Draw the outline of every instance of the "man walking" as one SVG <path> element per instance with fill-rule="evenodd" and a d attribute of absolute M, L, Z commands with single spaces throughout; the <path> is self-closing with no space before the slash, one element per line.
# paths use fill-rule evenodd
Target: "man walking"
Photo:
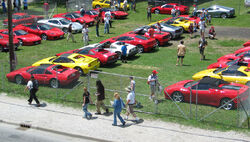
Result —
<path fill-rule="evenodd" d="M 135 121 L 137 121 L 138 123 L 139 119 L 134 112 L 133 107 L 134 109 L 134 104 L 136 103 L 135 96 L 135 94 L 129 86 L 127 89 L 126 87 L 126 91 L 128 92 L 126 105 L 127 107 L 127 111 L 125 115 L 126 115 L 125 118 L 127 121 L 128 119 L 128 117 L 131 113 L 135 119 Z"/>
<path fill-rule="evenodd" d="M 100 20 L 98 16 L 96 19 L 96 37 L 99 37 L 99 28 Z"/>
<path fill-rule="evenodd" d="M 157 85 L 159 85 L 157 73 L 159 73 L 155 70 L 153 70 L 151 75 L 149 75 L 147 83 L 150 85 L 151 92 L 151 96 L 148 98 L 151 100 L 155 98 Z"/>
<path fill-rule="evenodd" d="M 205 38 L 205 34 L 204 36 L 205 30 L 205 22 L 204 18 L 201 18 L 201 20 L 198 25 L 199 25 L 200 30 L 200 34 L 201 38 Z"/>
<path fill-rule="evenodd" d="M 181 63 L 180 66 L 184 65 L 183 64 L 183 60 L 186 52 L 186 48 L 184 44 L 184 41 L 180 41 L 180 44 L 178 45 L 177 52 L 177 60 L 176 65 L 177 67 L 179 63 L 179 59 L 181 59 Z"/>
<path fill-rule="evenodd" d="M 152 15 L 151 12 L 151 7 L 152 6 L 148 5 L 147 10 L 147 20 L 151 22 Z"/>
<path fill-rule="evenodd" d="M 76 42 L 73 35 L 72 30 L 72 24 L 70 24 L 68 28 L 67 39 L 67 43 L 70 37 L 72 40 L 72 42 Z"/>
<path fill-rule="evenodd" d="M 122 50 L 121 59 L 123 63 L 127 63 L 127 44 L 126 46 L 125 42 L 122 42 L 123 45 L 121 49 Z"/>
<path fill-rule="evenodd" d="M 88 26 L 89 25 L 85 24 L 83 29 L 82 30 L 83 37 L 84 45 L 85 46 L 89 44 L 88 42 L 89 40 L 88 34 L 89 30 L 88 31 Z"/>
<path fill-rule="evenodd" d="M 36 96 L 36 92 L 38 91 L 38 81 L 33 77 L 35 76 L 31 75 L 31 80 L 29 80 L 25 89 L 25 91 L 29 90 L 30 94 L 30 96 L 28 102 L 30 103 L 28 103 L 30 106 L 34 98 L 35 102 L 36 100 L 37 106 L 38 107 L 40 107 L 40 103 Z"/>
<path fill-rule="evenodd" d="M 200 60 L 205 60 L 205 56 L 204 51 L 207 44 L 207 42 L 203 36 L 199 41 L 199 45 L 200 55 Z"/>

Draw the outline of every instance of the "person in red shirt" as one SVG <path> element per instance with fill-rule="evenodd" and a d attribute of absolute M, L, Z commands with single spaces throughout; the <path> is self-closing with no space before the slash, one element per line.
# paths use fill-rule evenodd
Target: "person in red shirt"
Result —
<path fill-rule="evenodd" d="M 151 26 L 148 31 L 150 38 L 154 38 L 154 30 L 152 26 Z"/>

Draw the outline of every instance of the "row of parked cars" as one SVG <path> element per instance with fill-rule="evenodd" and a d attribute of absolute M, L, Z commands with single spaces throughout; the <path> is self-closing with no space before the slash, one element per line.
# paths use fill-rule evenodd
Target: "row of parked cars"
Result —
<path fill-rule="evenodd" d="M 209 65 L 207 70 L 200 71 L 192 76 L 193 80 L 184 80 L 169 86 L 164 89 L 165 97 L 167 99 L 171 99 L 177 102 L 196 102 L 200 104 L 210 105 L 218 107 L 222 107 L 224 109 L 228 110 L 233 109 L 237 107 L 238 99 L 234 99 L 239 95 L 242 100 L 246 99 L 249 93 L 250 79 L 250 71 L 249 67 L 250 59 L 250 40 L 243 44 L 244 47 L 237 50 L 234 53 L 225 55 L 217 59 L 218 62 L 213 64 Z"/>

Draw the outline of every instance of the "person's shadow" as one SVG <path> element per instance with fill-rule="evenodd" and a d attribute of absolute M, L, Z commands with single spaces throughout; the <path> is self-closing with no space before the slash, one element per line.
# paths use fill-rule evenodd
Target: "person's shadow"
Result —
<path fill-rule="evenodd" d="M 39 106 L 36 104 L 31 104 L 31 106 L 39 107 L 46 107 L 47 105 L 47 104 L 43 102 L 43 103 L 39 105 L 41 106 Z"/>

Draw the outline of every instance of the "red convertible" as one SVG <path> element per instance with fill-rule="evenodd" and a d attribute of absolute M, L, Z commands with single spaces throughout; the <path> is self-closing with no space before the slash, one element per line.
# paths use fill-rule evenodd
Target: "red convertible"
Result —
<path fill-rule="evenodd" d="M 169 4 L 165 4 L 161 6 L 153 7 L 151 10 L 152 13 L 159 14 L 171 14 L 171 10 L 175 7 L 175 9 L 177 9 L 180 13 L 181 14 L 188 14 L 189 12 L 189 7 L 187 6 L 181 5 L 177 3 L 167 3 Z"/>
<path fill-rule="evenodd" d="M 246 51 L 244 52 L 243 52 L 236 54 L 234 53 L 225 55 L 217 59 L 217 61 L 229 60 L 233 60 L 241 58 L 246 58 L 250 56 L 250 52 Z"/>
<path fill-rule="evenodd" d="M 123 11 L 110 9 L 111 8 L 98 8 L 93 10 L 99 11 L 103 12 L 101 13 L 103 18 L 105 16 L 105 12 L 110 11 L 112 17 L 111 18 L 115 17 L 113 18 L 118 19 L 122 19 L 127 17 L 128 15 L 128 13 Z"/>
<path fill-rule="evenodd" d="M 76 53 L 81 54 L 95 58 L 98 58 L 99 62 L 100 60 L 101 65 L 105 65 L 115 63 L 118 59 L 118 55 L 115 53 L 113 53 L 109 51 L 104 49 L 103 46 L 110 45 L 105 43 L 101 44 L 97 43 L 96 44 L 92 44 L 87 46 L 85 46 L 81 48 L 68 51 L 56 54 L 56 56 L 59 56 L 63 54 L 70 53 Z"/>
<path fill-rule="evenodd" d="M 23 30 L 18 28 L 14 28 L 13 31 L 13 35 L 15 39 L 19 40 L 20 45 L 36 45 L 41 43 L 41 38 L 39 36 L 32 34 L 30 34 Z M 9 37 L 8 32 L 8 30 L 6 29 L 4 30 L 0 30 L 0 33 L 4 34 L 2 35 L 8 37 Z"/>
<path fill-rule="evenodd" d="M 247 41 L 247 42 L 242 45 L 245 47 L 250 46 L 250 40 Z"/>
<path fill-rule="evenodd" d="M 77 70 L 61 66 L 62 65 L 58 65 L 44 64 L 45 65 L 37 66 L 30 66 L 19 69 L 11 72 L 6 75 L 9 81 L 14 82 L 18 84 L 23 84 L 29 81 L 32 75 L 38 80 L 39 84 L 47 84 L 51 86 L 53 88 L 58 88 L 59 86 L 63 86 L 68 85 L 75 82 L 79 79 L 80 75 L 80 74 Z"/>
<path fill-rule="evenodd" d="M 2 34 L 0 34 L 0 50 L 3 52 L 9 49 L 9 38 Z M 17 50 L 20 44 L 18 40 L 14 38 L 13 41 L 15 51 L 16 50 Z"/>
<path fill-rule="evenodd" d="M 192 94 L 191 97 L 191 101 L 192 103 L 196 103 L 196 98 L 198 104 L 210 105 L 218 107 L 222 106 L 221 107 L 226 110 L 230 110 L 236 108 L 237 108 L 237 99 L 235 99 L 238 95 L 247 95 L 248 91 L 247 91 L 249 87 L 245 85 L 234 83 L 229 83 L 223 80 L 207 77 L 206 77 L 201 80 L 194 81 L 192 80 L 184 80 L 169 86 L 164 89 L 165 98 L 170 99 L 177 102 L 190 102 L 190 94 Z M 234 99 L 233 101 L 230 100 Z"/>
<path fill-rule="evenodd" d="M 26 13 L 16 13 L 12 15 L 12 19 L 13 17 L 12 21 L 14 26 L 21 24 L 28 23 L 34 23 L 39 20 L 44 18 L 43 16 L 29 15 Z M 8 24 L 8 19 L 6 19 L 3 21 L 3 25 L 7 26 Z"/>
<path fill-rule="evenodd" d="M 60 39 L 64 37 L 64 33 L 61 29 L 57 28 L 54 28 L 48 25 L 44 24 L 24 24 L 16 26 L 16 28 L 22 29 L 27 32 L 30 33 L 40 36 L 42 40 L 48 40 L 46 39 L 53 40 Z"/>
<path fill-rule="evenodd" d="M 244 58 L 239 58 L 241 59 L 230 60 L 232 59 L 225 60 L 221 60 L 215 63 L 211 64 L 206 68 L 208 69 L 219 68 L 223 68 L 233 65 L 243 66 L 247 66 L 250 65 L 249 62 L 250 64 L 250 60 L 248 59 L 244 60 Z"/>
<path fill-rule="evenodd" d="M 116 41 L 120 41 L 131 44 L 137 46 L 138 50 L 138 53 L 147 52 L 151 51 L 157 47 L 157 43 L 155 39 L 156 38 L 148 38 L 144 36 L 136 34 L 130 34 L 127 33 L 123 34 L 119 36 L 110 38 L 100 42 L 101 43 L 103 43 L 109 41 L 111 43 L 115 42 Z"/>
<path fill-rule="evenodd" d="M 94 26 L 94 18 L 89 17 L 87 16 L 83 16 L 77 12 L 72 12 L 70 13 L 65 13 L 57 14 L 52 17 L 57 18 L 64 18 L 69 20 L 73 22 L 78 22 L 82 24 L 85 23 L 92 26 L 93 24 Z"/>

